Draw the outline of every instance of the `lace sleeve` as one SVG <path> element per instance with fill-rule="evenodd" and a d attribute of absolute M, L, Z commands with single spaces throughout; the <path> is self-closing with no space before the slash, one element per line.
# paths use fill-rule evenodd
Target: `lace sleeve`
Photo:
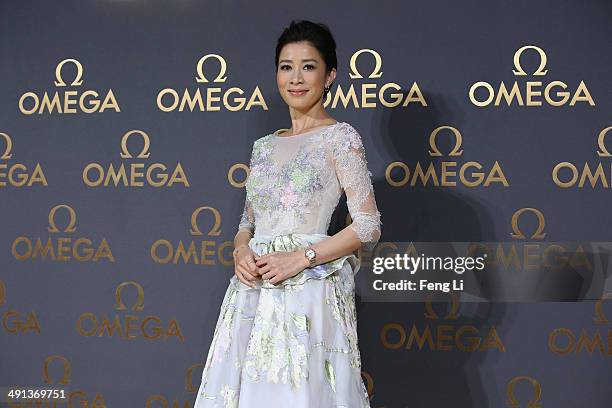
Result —
<path fill-rule="evenodd" d="M 249 197 L 248 191 L 247 190 L 244 207 L 238 227 L 237 233 L 242 230 L 246 230 L 250 232 L 253 237 L 255 226 L 255 221 L 254 214 Z M 253 163 L 254 147 L 253 148 L 250 160 L 249 168 L 252 168 Z M 248 175 L 247 180 L 248 181 Z"/>
<path fill-rule="evenodd" d="M 333 157 L 336 173 L 339 181 L 347 196 L 347 205 L 353 222 L 348 226 L 356 232 L 364 249 L 371 250 L 377 243 L 381 235 L 381 227 L 380 214 L 378 210 L 371 178 L 372 174 L 368 169 L 365 151 L 360 134 L 350 124 L 346 123 L 341 125 L 333 139 Z"/>

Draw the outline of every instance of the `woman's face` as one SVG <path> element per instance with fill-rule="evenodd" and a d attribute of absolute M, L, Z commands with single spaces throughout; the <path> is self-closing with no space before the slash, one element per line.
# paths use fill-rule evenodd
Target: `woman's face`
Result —
<path fill-rule="evenodd" d="M 277 85 L 281 96 L 289 106 L 301 111 L 306 111 L 311 108 L 314 104 L 321 102 L 322 95 L 325 87 L 333 82 L 336 70 L 333 68 L 331 73 L 327 75 L 325 71 L 326 67 L 323 59 L 317 49 L 308 42 L 302 41 L 285 45 L 280 52 L 277 76 Z"/>

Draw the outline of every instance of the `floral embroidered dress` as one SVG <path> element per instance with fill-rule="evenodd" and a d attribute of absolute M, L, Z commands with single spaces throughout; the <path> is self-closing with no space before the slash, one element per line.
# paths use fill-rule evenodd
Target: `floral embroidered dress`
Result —
<path fill-rule="evenodd" d="M 298 274 L 275 285 L 266 280 L 256 282 L 256 289 L 245 285 L 234 275 L 230 281 L 222 303 L 194 408 L 253 408 L 263 406 L 273 408 L 370 408 L 368 396 L 361 375 L 361 361 L 358 346 L 354 286 L 354 276 L 360 268 L 360 261 L 353 253 L 329 262 L 306 269 Z M 292 136 L 282 136 L 275 132 L 254 141 L 246 190 L 246 200 L 238 230 L 249 230 L 253 236 L 248 245 L 255 253 L 261 255 L 275 251 L 297 251 L 326 238 L 332 215 L 344 190 L 352 222 L 349 227 L 356 233 L 365 249 L 372 249 L 381 236 L 381 223 L 361 136 L 351 125 L 345 122 L 338 123 Z"/>

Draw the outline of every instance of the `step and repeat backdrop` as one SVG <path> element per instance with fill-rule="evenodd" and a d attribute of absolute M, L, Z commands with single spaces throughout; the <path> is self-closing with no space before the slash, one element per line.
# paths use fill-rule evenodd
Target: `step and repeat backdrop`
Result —
<path fill-rule="evenodd" d="M 562 273 L 532 280 L 533 286 L 554 285 L 556 295 L 537 301 L 462 302 L 450 295 L 446 301 L 402 302 L 369 301 L 358 293 L 358 327 L 364 380 L 374 408 L 435 407 L 612 407 L 612 287 L 606 250 L 612 240 L 612 92 L 610 48 L 612 5 L 609 1 L 473 2 L 274 1 L 258 2 L 107 0 L 1 1 L 0 10 L 0 387 L 67 388 L 71 407 L 191 407 L 194 403 L 222 299 L 233 271 L 232 248 L 245 197 L 244 185 L 253 141 L 280 128 L 291 127 L 287 107 L 277 92 L 274 60 L 276 40 L 293 18 L 327 23 L 338 44 L 338 76 L 324 106 L 335 119 L 351 123 L 363 137 L 383 224 L 382 242 L 505 242 L 506 273 L 529 277 L 532 264 L 545 267 L 550 262 L 585 267 L 587 274 Z M 333 234 L 348 224 L 344 200 L 335 214 L 329 233 Z M 371 253 L 359 252 L 365 269 L 355 277 L 362 287 Z M 555 242 L 581 243 L 568 252 L 566 248 Z"/>

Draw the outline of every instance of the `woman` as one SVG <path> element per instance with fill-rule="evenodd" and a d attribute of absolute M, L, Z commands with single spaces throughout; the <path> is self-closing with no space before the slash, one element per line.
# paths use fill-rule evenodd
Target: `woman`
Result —
<path fill-rule="evenodd" d="M 279 38 L 276 50 L 277 83 L 281 96 L 289 106 L 292 128 L 271 133 L 254 142 L 246 188 L 245 207 L 234 242 L 235 275 L 231 279 L 223 301 L 194 408 L 215 407 L 231 408 L 269 407 L 314 408 L 361 408 L 371 406 L 361 375 L 361 362 L 357 336 L 354 294 L 354 276 L 361 264 L 353 252 L 362 246 L 370 250 L 380 238 L 381 224 L 361 137 L 349 123 L 336 121 L 324 111 L 323 101 L 335 79 L 337 63 L 335 41 L 325 25 L 302 21 L 290 25 Z M 332 216 L 344 190 L 353 222 L 334 236 L 326 235 Z"/>

